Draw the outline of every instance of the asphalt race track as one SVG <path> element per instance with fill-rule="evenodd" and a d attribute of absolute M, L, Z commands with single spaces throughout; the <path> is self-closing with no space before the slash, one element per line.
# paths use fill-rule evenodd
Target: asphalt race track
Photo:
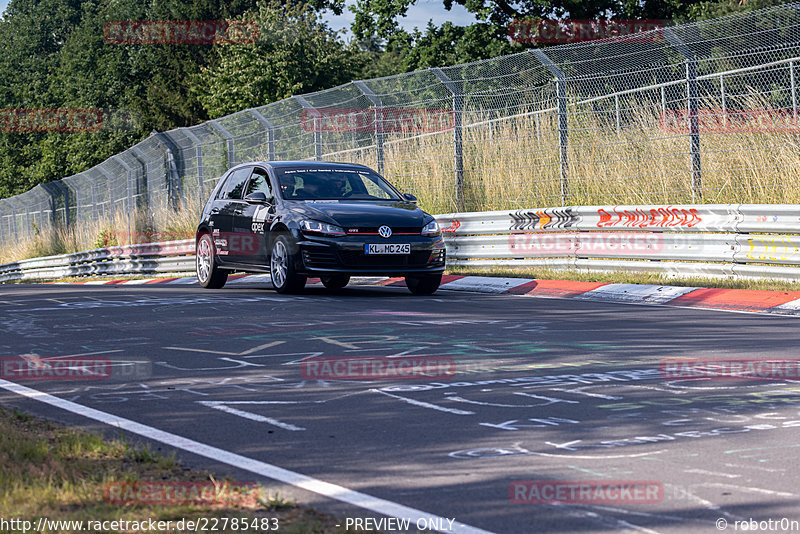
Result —
<path fill-rule="evenodd" d="M 349 288 L 335 294 L 315 287 L 298 296 L 281 296 L 264 286 L 207 291 L 194 286 L 0 286 L 0 353 L 4 358 L 0 403 L 92 429 L 117 417 L 140 424 L 117 426 L 156 441 L 160 448 L 178 447 L 187 461 L 270 487 L 295 488 L 297 498 L 325 507 L 326 503 L 348 517 L 381 518 L 380 510 L 400 516 L 416 511 L 445 533 L 449 523 L 434 524 L 434 520 L 455 519 L 451 531 L 511 533 L 622 532 L 706 533 L 735 530 L 735 521 L 800 521 L 800 463 L 795 459 L 800 445 L 800 381 L 787 364 L 784 378 L 686 380 L 668 374 L 671 359 L 798 359 L 800 320 L 794 317 L 442 291 L 431 297 L 414 297 L 403 288 Z M 343 357 L 402 361 L 407 358 L 451 363 L 456 374 L 385 380 L 321 380 L 309 375 L 308 362 Z M 110 373 L 91 377 L 20 375 L 7 362 L 34 362 L 43 370 L 69 357 L 109 362 Z"/>

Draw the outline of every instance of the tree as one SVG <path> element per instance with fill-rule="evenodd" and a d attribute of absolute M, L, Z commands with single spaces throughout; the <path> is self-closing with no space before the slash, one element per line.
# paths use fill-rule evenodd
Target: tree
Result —
<path fill-rule="evenodd" d="M 362 68 L 366 57 L 355 45 L 343 43 L 337 33 L 328 27 L 308 4 L 281 4 L 275 1 L 260 6 L 255 17 L 259 27 L 259 37 L 255 44 L 216 45 L 216 54 L 212 63 L 200 71 L 193 84 L 194 93 L 210 116 L 217 117 L 252 107 L 260 106 L 298 94 L 316 91 L 351 81 Z"/>

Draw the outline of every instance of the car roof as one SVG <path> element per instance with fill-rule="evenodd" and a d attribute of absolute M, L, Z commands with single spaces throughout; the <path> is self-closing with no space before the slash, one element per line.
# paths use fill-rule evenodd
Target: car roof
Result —
<path fill-rule="evenodd" d="M 370 169 L 367 166 L 356 163 L 346 163 L 319 161 L 307 161 L 302 160 L 298 161 L 253 161 L 240 164 L 234 168 L 245 166 L 258 165 L 271 167 L 276 169 L 295 168 L 304 168 L 308 169 L 321 168 L 351 168 L 356 167 L 366 169 Z"/>

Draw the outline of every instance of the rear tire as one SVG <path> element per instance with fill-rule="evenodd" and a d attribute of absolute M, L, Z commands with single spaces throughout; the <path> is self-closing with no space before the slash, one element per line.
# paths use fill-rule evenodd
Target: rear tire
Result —
<path fill-rule="evenodd" d="M 333 275 L 329 276 L 322 276 L 321 279 L 322 284 L 328 289 L 332 290 L 336 290 L 344 288 L 348 284 L 350 280 L 350 276 L 346 275 Z"/>
<path fill-rule="evenodd" d="M 412 294 L 417 295 L 431 295 L 436 292 L 440 285 L 441 284 L 442 274 L 435 275 L 413 276 L 405 276 L 405 283 Z"/>
<path fill-rule="evenodd" d="M 292 252 L 292 246 L 286 235 L 280 235 L 275 240 L 272 246 L 270 257 L 270 273 L 273 286 L 278 293 L 287 293 L 296 292 L 302 290 L 305 285 L 307 278 L 306 276 L 297 274 L 295 256 Z"/>
<path fill-rule="evenodd" d="M 222 269 L 217 266 L 216 251 L 214 240 L 210 234 L 203 234 L 196 246 L 196 271 L 199 284 L 203 287 L 209 289 L 219 289 L 224 286 L 228 278 L 228 272 Z"/>

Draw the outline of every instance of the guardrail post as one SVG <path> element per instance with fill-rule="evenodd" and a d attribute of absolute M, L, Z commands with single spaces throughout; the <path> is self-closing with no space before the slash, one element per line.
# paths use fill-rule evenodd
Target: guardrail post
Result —
<path fill-rule="evenodd" d="M 568 185 L 568 173 L 569 169 L 568 156 L 568 106 L 566 90 L 566 77 L 561 69 L 540 49 L 528 49 L 555 78 L 557 98 L 557 106 L 559 137 L 559 150 L 561 177 L 561 198 L 562 206 L 566 206 L 569 194 Z"/>
<path fill-rule="evenodd" d="M 204 205 L 206 200 L 204 189 L 204 169 L 202 149 L 202 143 L 198 137 L 192 132 L 190 128 L 184 128 L 183 133 L 193 142 L 195 149 L 195 155 L 197 162 L 198 198 L 200 207 Z"/>
<path fill-rule="evenodd" d="M 376 155 L 378 171 L 380 175 L 384 175 L 384 142 L 383 119 L 383 109 L 382 100 L 362 81 L 356 81 L 352 84 L 374 105 L 374 122 L 375 126 L 374 130 L 376 141 Z"/>
<path fill-rule="evenodd" d="M 314 159 L 318 161 L 322 160 L 322 153 L 323 155 L 321 132 L 322 134 L 321 113 L 314 107 L 302 96 L 294 96 L 293 98 L 305 109 L 314 115 Z"/>
<path fill-rule="evenodd" d="M 248 110 L 267 131 L 267 137 L 268 159 L 270 161 L 276 161 L 275 148 L 275 140 L 274 125 L 256 109 L 250 109 Z"/>
<path fill-rule="evenodd" d="M 692 202 L 702 199 L 702 176 L 700 146 L 698 106 L 699 92 L 697 78 L 697 59 L 693 53 L 670 28 L 663 28 L 663 34 L 669 43 L 685 58 L 687 91 L 687 109 L 689 117 L 691 170 L 692 174 L 691 186 L 692 190 Z"/>
<path fill-rule="evenodd" d="M 455 187 L 455 204 L 457 210 L 463 210 L 465 205 L 464 192 L 463 140 L 463 116 L 464 102 L 463 93 L 460 87 L 452 80 L 439 68 L 430 68 L 431 72 L 441 81 L 452 95 L 454 122 L 454 165 Z"/>

